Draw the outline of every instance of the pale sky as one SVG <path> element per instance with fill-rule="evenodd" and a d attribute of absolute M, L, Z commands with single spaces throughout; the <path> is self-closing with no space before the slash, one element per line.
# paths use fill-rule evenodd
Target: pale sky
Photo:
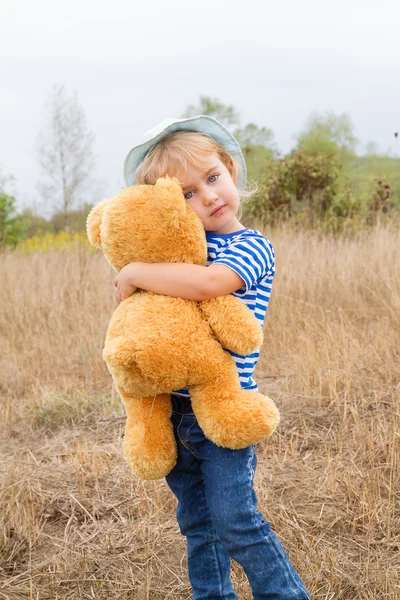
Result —
<path fill-rule="evenodd" d="M 396 0 L 336 0 L 328 3 L 321 0 L 241 0 L 204 0 L 195 3 L 189 0 L 101 1 L 70 0 L 64 4 L 43 0 L 19 2 L 2 2 L 0 10 L 1 33 L 0 40 L 0 164 L 3 174 L 15 176 L 14 192 L 20 207 L 42 202 L 35 186 L 42 176 L 35 157 L 35 140 L 47 117 L 52 85 L 62 83 L 70 94 L 76 92 L 86 115 L 89 128 L 95 135 L 96 177 L 98 185 L 89 201 L 94 202 L 116 193 L 123 186 L 122 167 L 127 151 L 140 140 L 145 132 L 167 117 L 179 117 L 188 103 L 196 104 L 200 95 L 216 97 L 226 104 L 234 104 L 240 112 L 242 125 L 251 122 L 272 129 L 279 149 L 286 153 L 294 144 L 294 137 L 304 126 L 311 111 L 349 113 L 361 145 L 374 140 L 383 152 L 390 149 L 400 156 L 393 133 L 400 130 L 400 3 Z"/>

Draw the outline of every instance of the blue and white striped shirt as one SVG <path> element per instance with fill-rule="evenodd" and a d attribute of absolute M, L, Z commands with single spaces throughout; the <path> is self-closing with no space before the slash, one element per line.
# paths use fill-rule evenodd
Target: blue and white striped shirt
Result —
<path fill-rule="evenodd" d="M 237 273 L 245 282 L 245 286 L 236 291 L 232 295 L 237 297 L 248 307 L 263 326 L 266 312 L 268 307 L 275 270 L 275 254 L 271 243 L 259 231 L 246 228 L 229 234 L 216 234 L 212 232 L 206 232 L 208 253 L 207 266 L 214 264 L 222 264 L 227 266 Z M 249 355 L 243 356 L 226 349 L 234 359 L 237 369 L 242 389 L 257 391 L 258 388 L 253 375 L 260 354 L 258 350 Z M 174 393 L 182 396 L 189 397 L 188 388 L 182 388 Z"/>

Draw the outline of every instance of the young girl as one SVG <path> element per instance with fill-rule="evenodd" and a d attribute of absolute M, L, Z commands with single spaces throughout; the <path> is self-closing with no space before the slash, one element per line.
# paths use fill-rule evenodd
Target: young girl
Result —
<path fill-rule="evenodd" d="M 148 134 L 148 139 L 129 153 L 125 163 L 126 184 L 154 184 L 158 177 L 166 174 L 178 178 L 187 202 L 199 216 L 205 229 L 208 247 L 208 263 L 206 267 L 187 264 L 163 264 L 131 263 L 123 268 L 114 280 L 117 302 L 127 298 L 138 288 L 161 294 L 197 301 L 232 293 L 243 301 L 263 324 L 269 300 L 274 271 L 274 253 L 270 242 L 258 231 L 245 228 L 238 220 L 240 193 L 246 183 L 246 166 L 237 140 L 219 123 L 207 116 L 163 122 Z M 257 500 L 253 485 L 256 462 L 255 445 L 236 451 L 216 446 L 204 436 L 191 409 L 190 396 L 186 388 L 172 394 L 173 409 L 172 420 L 178 447 L 178 462 L 165 480 L 178 499 L 177 518 L 181 533 L 187 537 L 188 569 L 194 600 L 237 599 L 230 580 L 230 562 L 232 558 L 243 566 L 256 600 L 307 600 L 309 595 L 276 536 L 257 508 Z M 252 377 L 259 352 L 244 357 L 231 353 L 236 363 L 242 388 L 257 391 L 257 385 Z"/>

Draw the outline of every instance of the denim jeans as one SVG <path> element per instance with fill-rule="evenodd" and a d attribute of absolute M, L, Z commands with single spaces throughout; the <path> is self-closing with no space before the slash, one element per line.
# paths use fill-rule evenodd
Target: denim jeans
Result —
<path fill-rule="evenodd" d="M 193 590 L 193 600 L 234 600 L 238 597 L 232 586 L 230 578 L 230 558 L 234 559 L 243 567 L 251 587 L 254 599 L 283 600 L 309 600 L 310 596 L 269 524 L 257 509 L 257 500 L 253 485 L 256 462 L 255 444 L 242 450 L 232 450 L 216 446 L 204 436 L 192 411 L 190 400 L 172 395 L 173 407 L 172 420 L 178 446 L 178 463 L 166 478 L 167 484 L 178 499 L 177 518 L 181 533 L 187 538 L 188 568 L 189 577 Z"/>

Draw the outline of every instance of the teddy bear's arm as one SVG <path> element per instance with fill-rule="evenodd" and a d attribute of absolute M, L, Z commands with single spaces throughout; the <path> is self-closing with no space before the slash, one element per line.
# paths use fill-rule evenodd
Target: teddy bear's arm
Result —
<path fill-rule="evenodd" d="M 219 342 L 226 348 L 238 354 L 245 355 L 252 353 L 261 346 L 263 339 L 263 334 L 261 326 L 251 311 L 237 298 L 231 295 L 227 295 L 200 302 L 199 306 Z"/>

